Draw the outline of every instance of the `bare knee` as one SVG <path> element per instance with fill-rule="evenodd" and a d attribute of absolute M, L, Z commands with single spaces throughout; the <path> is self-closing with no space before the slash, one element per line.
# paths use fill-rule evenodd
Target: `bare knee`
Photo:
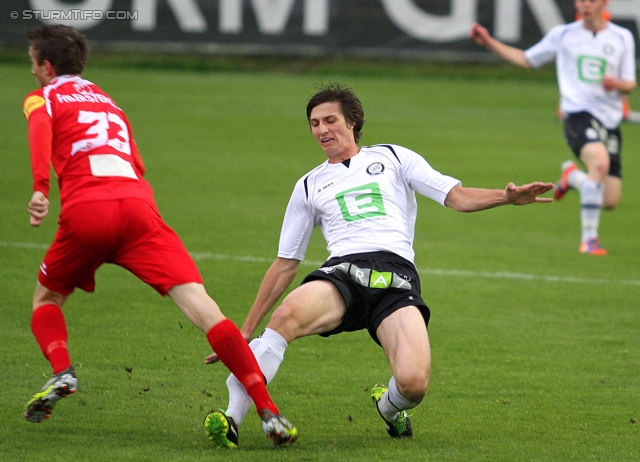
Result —
<path fill-rule="evenodd" d="M 604 144 L 600 142 L 590 142 L 583 146 L 580 153 L 580 160 L 586 165 L 589 177 L 594 180 L 603 183 L 608 175 L 610 164 L 610 160 L 609 155 Z"/>
<path fill-rule="evenodd" d="M 274 330 L 284 337 L 287 342 L 289 342 L 299 337 L 301 329 L 300 323 L 297 318 L 295 306 L 286 303 L 279 306 L 273 313 L 268 323 L 267 327 Z"/>
<path fill-rule="evenodd" d="M 427 391 L 429 380 L 429 370 L 423 371 L 415 371 L 411 373 L 395 375 L 396 386 L 401 395 L 406 399 L 413 402 L 417 402 L 423 399 Z"/>
<path fill-rule="evenodd" d="M 599 161 L 594 164 L 593 166 L 593 170 L 596 175 L 597 178 L 600 183 L 603 183 L 608 174 L 609 168 L 609 163 L 607 159 L 607 161 L 603 160 L 604 161 Z"/>

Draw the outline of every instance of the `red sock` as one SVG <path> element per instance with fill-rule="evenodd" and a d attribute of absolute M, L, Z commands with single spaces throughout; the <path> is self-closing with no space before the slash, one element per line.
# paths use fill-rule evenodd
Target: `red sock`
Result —
<path fill-rule="evenodd" d="M 69 354 L 67 347 L 67 341 L 68 335 L 64 316 L 61 309 L 57 305 L 51 304 L 39 306 L 32 314 L 31 323 L 32 331 L 44 355 L 51 363 L 53 374 L 57 374 L 71 366 Z"/>
<path fill-rule="evenodd" d="M 256 405 L 258 415 L 262 410 L 267 409 L 274 413 L 279 414 L 278 409 L 271 399 L 267 391 L 263 375 L 252 351 L 236 326 L 230 320 L 227 319 L 213 326 L 206 334 L 209 343 L 222 362 L 236 377 L 241 382 Z"/>

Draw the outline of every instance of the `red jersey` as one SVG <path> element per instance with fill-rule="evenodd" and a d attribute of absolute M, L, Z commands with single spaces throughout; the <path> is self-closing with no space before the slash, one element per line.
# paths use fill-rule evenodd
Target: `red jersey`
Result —
<path fill-rule="evenodd" d="M 62 208 L 81 202 L 137 197 L 153 203 L 153 193 L 149 184 L 143 177 L 145 169 L 132 136 L 132 130 L 124 113 L 105 92 L 93 83 L 83 79 L 78 75 L 62 75 L 54 78 L 44 87 L 30 93 L 24 101 L 23 110 L 28 121 L 30 149 L 34 191 L 40 191 L 48 196 L 50 184 L 50 168 L 52 164 L 58 180 Z"/>

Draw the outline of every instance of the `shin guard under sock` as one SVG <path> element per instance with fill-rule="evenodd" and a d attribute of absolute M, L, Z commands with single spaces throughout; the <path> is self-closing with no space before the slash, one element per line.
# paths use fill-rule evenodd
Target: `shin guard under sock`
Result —
<path fill-rule="evenodd" d="M 64 316 L 60 307 L 54 304 L 47 304 L 39 307 L 32 312 L 31 323 L 31 328 L 44 356 L 48 359 L 51 364 L 53 374 L 57 374 L 71 366 L 70 358 L 67 346 L 68 333 Z"/>

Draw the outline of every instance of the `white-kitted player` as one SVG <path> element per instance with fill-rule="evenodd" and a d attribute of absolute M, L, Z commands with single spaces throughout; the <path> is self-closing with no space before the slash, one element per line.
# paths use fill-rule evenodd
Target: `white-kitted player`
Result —
<path fill-rule="evenodd" d="M 250 343 L 267 382 L 272 380 L 283 360 L 286 348 L 294 339 L 311 335 L 329 336 L 343 332 L 367 329 L 373 340 L 383 348 L 392 370 L 392 376 L 388 384 L 378 384 L 372 388 L 371 395 L 391 437 L 412 437 L 412 427 L 406 411 L 418 405 L 426 394 L 431 368 L 430 347 L 427 330 L 430 312 L 421 296 L 420 279 L 414 263 L 413 239 L 417 211 L 416 192 L 457 211 L 472 212 L 509 204 L 520 205 L 553 200 L 537 197 L 552 189 L 554 184 L 538 182 L 520 186 L 510 183 L 503 189 L 480 189 L 463 187 L 460 182 L 433 169 L 422 156 L 404 147 L 388 144 L 363 147 L 358 146 L 364 121 L 364 113 L 361 103 L 352 90 L 337 84 L 328 84 L 312 96 L 307 106 L 307 116 L 312 135 L 326 154 L 326 161 L 302 177 L 296 184 L 285 213 L 277 257 L 264 276 L 254 303 L 241 329 L 244 336 L 250 340 L 261 321 L 281 297 L 296 276 L 299 264 L 304 258 L 313 229 L 319 226 L 328 244 L 329 258 L 322 266 L 305 277 L 300 287 L 289 293 L 273 314 L 264 332 Z M 230 397 L 228 409 L 215 411 L 208 416 L 209 421 L 220 421 L 219 428 L 229 428 L 228 439 L 237 443 L 238 427 L 253 403 L 241 384 L 232 374 L 227 381 Z M 212 364 L 218 358 L 211 354 L 205 361 Z M 218 435 L 214 440 L 224 442 L 225 435 Z"/>
<path fill-rule="evenodd" d="M 620 201 L 622 180 L 620 123 L 623 119 L 623 101 L 621 97 L 633 91 L 636 86 L 635 41 L 630 31 L 606 20 L 603 15 L 609 0 L 574 0 L 579 20 L 552 28 L 539 42 L 525 51 L 505 44 L 490 36 L 487 29 L 477 24 L 473 24 L 470 35 L 475 41 L 508 62 L 524 68 L 537 67 L 555 61 L 560 94 L 560 111 L 563 116 L 564 133 L 568 144 L 576 157 L 586 168 L 586 173 L 570 160 L 562 163 L 560 180 L 556 183 L 555 198 L 559 200 L 572 188 L 580 193 L 581 215 L 581 237 L 580 252 L 593 255 L 603 255 L 607 253 L 600 244 L 598 232 L 602 208 L 612 210 Z"/>

